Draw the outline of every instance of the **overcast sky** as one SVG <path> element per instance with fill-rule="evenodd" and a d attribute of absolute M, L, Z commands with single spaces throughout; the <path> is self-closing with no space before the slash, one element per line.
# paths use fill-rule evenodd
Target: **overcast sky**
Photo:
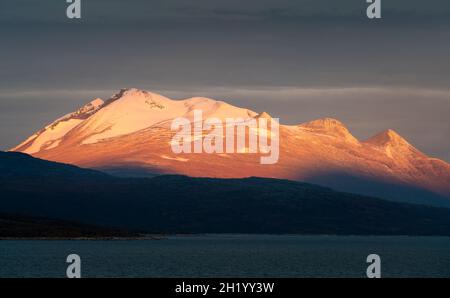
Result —
<path fill-rule="evenodd" d="M 68 20 L 65 16 L 66 0 L 0 0 L 0 149 L 8 149 L 58 117 L 72 111 L 95 97 L 107 98 L 121 88 L 134 87 L 155 91 L 174 98 L 205 96 L 219 99 L 260 112 L 265 111 L 281 119 L 281 123 L 296 124 L 323 117 L 334 117 L 344 122 L 355 136 L 363 140 L 384 129 L 393 128 L 425 153 L 450 161 L 450 0 L 382 0 L 382 20 L 370 20 L 365 17 L 366 0 L 138 0 L 130 1 L 108 0 L 82 0 L 82 20 Z"/>

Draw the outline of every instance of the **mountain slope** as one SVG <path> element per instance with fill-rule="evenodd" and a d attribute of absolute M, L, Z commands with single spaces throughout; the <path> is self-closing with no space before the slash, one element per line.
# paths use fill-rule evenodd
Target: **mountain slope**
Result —
<path fill-rule="evenodd" d="M 75 167 L 78 178 L 74 180 L 73 175 L 52 176 L 45 172 L 60 166 L 63 170 L 68 166 L 51 163 L 47 166 L 43 165 L 46 161 L 37 160 L 22 154 L 6 153 L 0 155 L 0 164 L 4 171 L 0 172 L 0 213 L 16 213 L 81 222 L 86 224 L 115 227 L 153 233 L 234 233 L 315 234 L 402 235 L 450 235 L 450 209 L 391 202 L 364 196 L 338 192 L 325 188 L 309 184 L 283 180 L 260 178 L 232 179 L 192 178 L 181 176 L 160 176 L 153 178 L 117 178 L 108 176 L 104 179 L 93 178 L 90 172 Z M 1 174 L 15 172 L 11 169 L 23 164 L 20 159 L 26 160 L 27 166 L 32 168 L 41 167 L 42 171 L 34 177 Z"/>
<path fill-rule="evenodd" d="M 71 165 L 63 164 L 34 158 L 27 154 L 16 152 L 0 152 L 0 177 L 11 177 L 32 178 L 36 177 L 43 178 L 73 178 L 106 179 L 110 176 L 101 172 L 88 169 L 84 169 Z"/>
<path fill-rule="evenodd" d="M 41 150 L 45 150 L 57 147 L 64 136 L 75 127 L 97 111 L 105 104 L 102 99 L 96 99 L 74 112 L 61 117 L 34 134 L 22 143 L 11 150 L 18 151 L 31 154 L 39 152 Z"/>
<path fill-rule="evenodd" d="M 437 205 L 442 205 L 442 197 L 450 199 L 450 165 L 443 161 L 426 156 L 392 130 L 385 131 L 365 141 L 357 140 L 340 121 L 327 118 L 296 125 L 280 125 L 280 157 L 278 163 L 271 165 L 260 165 L 260 154 L 223 153 L 219 154 L 173 154 L 170 145 L 175 132 L 170 129 L 171 120 L 177 117 L 184 117 L 193 121 L 193 110 L 203 110 L 203 119 L 209 117 L 224 118 L 240 118 L 246 121 L 263 117 L 271 119 L 267 113 L 261 114 L 207 98 L 194 98 L 182 100 L 172 100 L 157 94 L 135 89 L 123 89 L 88 115 L 78 123 L 50 142 L 45 138 L 38 136 L 13 149 L 17 151 L 28 152 L 40 158 L 108 171 L 115 174 L 125 173 L 131 175 L 179 174 L 197 177 L 240 178 L 253 176 L 299 180 L 332 187 L 340 190 L 378 196 L 389 199 Z M 47 129 L 40 135 L 45 135 Z"/>

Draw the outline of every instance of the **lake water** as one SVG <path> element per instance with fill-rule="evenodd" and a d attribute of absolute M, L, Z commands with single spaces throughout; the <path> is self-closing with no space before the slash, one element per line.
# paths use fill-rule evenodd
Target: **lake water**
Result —
<path fill-rule="evenodd" d="M 175 236 L 162 240 L 98 241 L 0 241 L 0 277 L 65 277 L 67 255 L 75 253 L 81 256 L 82 277 L 365 277 L 367 256 L 374 253 L 380 255 L 382 262 L 382 277 L 450 277 L 450 237 L 371 237 L 349 236 L 283 236 L 261 235 L 205 235 L 203 236 Z"/>

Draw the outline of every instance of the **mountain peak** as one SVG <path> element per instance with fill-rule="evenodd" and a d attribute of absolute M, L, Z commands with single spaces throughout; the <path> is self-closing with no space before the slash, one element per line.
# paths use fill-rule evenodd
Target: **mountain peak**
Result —
<path fill-rule="evenodd" d="M 122 88 L 108 100 L 105 106 L 119 100 L 128 100 L 133 99 L 137 100 L 141 99 L 156 100 L 162 100 L 166 101 L 169 100 L 169 99 L 159 94 L 139 89 L 135 88 Z"/>
<path fill-rule="evenodd" d="M 263 112 L 261 113 L 260 113 L 254 118 L 259 119 L 261 118 L 266 119 L 272 119 L 272 118 L 267 112 Z"/>
<path fill-rule="evenodd" d="M 160 94 L 153 93 L 149 91 L 144 90 L 135 88 L 124 88 L 122 89 L 118 92 L 123 94 L 121 95 L 151 95 L 156 94 L 154 95 L 158 95 Z"/>
<path fill-rule="evenodd" d="M 385 151 L 388 156 L 392 158 L 395 156 L 410 157 L 416 158 L 417 157 L 426 157 L 426 155 L 421 152 L 413 146 L 395 131 L 391 129 L 388 129 L 370 138 L 366 141 L 364 143 L 380 148 Z"/>
<path fill-rule="evenodd" d="M 324 134 L 338 137 L 342 138 L 347 141 L 357 143 L 358 141 L 349 131 L 345 125 L 340 121 L 336 119 L 330 118 L 323 118 L 304 123 L 298 127 L 317 133 Z"/>
<path fill-rule="evenodd" d="M 367 143 L 378 146 L 411 146 L 406 140 L 395 131 L 391 129 L 387 129 L 368 139 L 366 142 Z"/>
<path fill-rule="evenodd" d="M 320 119 L 314 120 L 300 125 L 303 127 L 314 129 L 343 129 L 347 130 L 347 129 L 343 123 L 336 119 L 332 118 L 324 118 Z"/>

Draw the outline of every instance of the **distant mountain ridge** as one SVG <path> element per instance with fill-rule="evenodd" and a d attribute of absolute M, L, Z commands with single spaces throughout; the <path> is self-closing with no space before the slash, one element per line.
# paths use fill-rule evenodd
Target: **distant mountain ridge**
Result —
<path fill-rule="evenodd" d="M 330 189 L 309 184 L 283 180 L 263 178 L 228 179 L 194 178 L 183 176 L 160 176 L 153 178 L 119 178 L 76 167 L 35 159 L 23 153 L 0 153 L 0 213 L 18 214 L 78 222 L 89 225 L 115 227 L 110 231 L 124 230 L 155 234 L 176 233 L 252 233 L 275 234 L 404 235 L 450 235 L 450 209 L 391 202 L 359 195 L 337 192 Z M 46 221 L 40 221 L 40 236 L 45 236 Z M 26 234 L 31 233 L 29 219 L 21 231 Z M 42 169 L 28 176 L 24 175 L 28 169 Z M 63 224 L 56 234 L 64 236 Z M 4 235 L 12 234 L 6 227 Z M 20 172 L 13 170 L 20 167 Z"/>
<path fill-rule="evenodd" d="M 0 152 L 0 177 L 16 177 L 31 178 L 35 177 L 44 178 L 52 178 L 66 177 L 79 178 L 100 179 L 104 179 L 110 177 L 106 174 L 98 171 L 88 169 L 84 169 L 71 165 L 48 161 L 35 158 L 27 154 L 16 152 Z"/>
<path fill-rule="evenodd" d="M 331 187 L 339 190 L 376 196 L 394 200 L 439 205 L 443 198 L 450 200 L 450 165 L 442 160 L 429 157 L 417 149 L 393 130 L 386 130 L 362 142 L 353 136 L 343 123 L 335 119 L 325 118 L 297 125 L 280 125 L 280 161 L 273 165 L 260 165 L 258 156 L 254 154 L 174 154 L 169 144 L 175 132 L 170 130 L 170 121 L 178 116 L 192 119 L 193 110 L 203 110 L 204 117 L 253 119 L 260 117 L 271 118 L 267 112 L 260 113 L 230 105 L 224 102 L 202 97 L 196 97 L 183 100 L 173 100 L 158 94 L 136 89 L 123 89 L 107 101 L 97 99 L 86 106 L 48 125 L 12 150 L 31 154 L 44 159 L 98 169 L 112 173 L 141 176 L 160 174 L 180 174 L 195 177 L 240 178 L 255 176 L 303 181 Z"/>

